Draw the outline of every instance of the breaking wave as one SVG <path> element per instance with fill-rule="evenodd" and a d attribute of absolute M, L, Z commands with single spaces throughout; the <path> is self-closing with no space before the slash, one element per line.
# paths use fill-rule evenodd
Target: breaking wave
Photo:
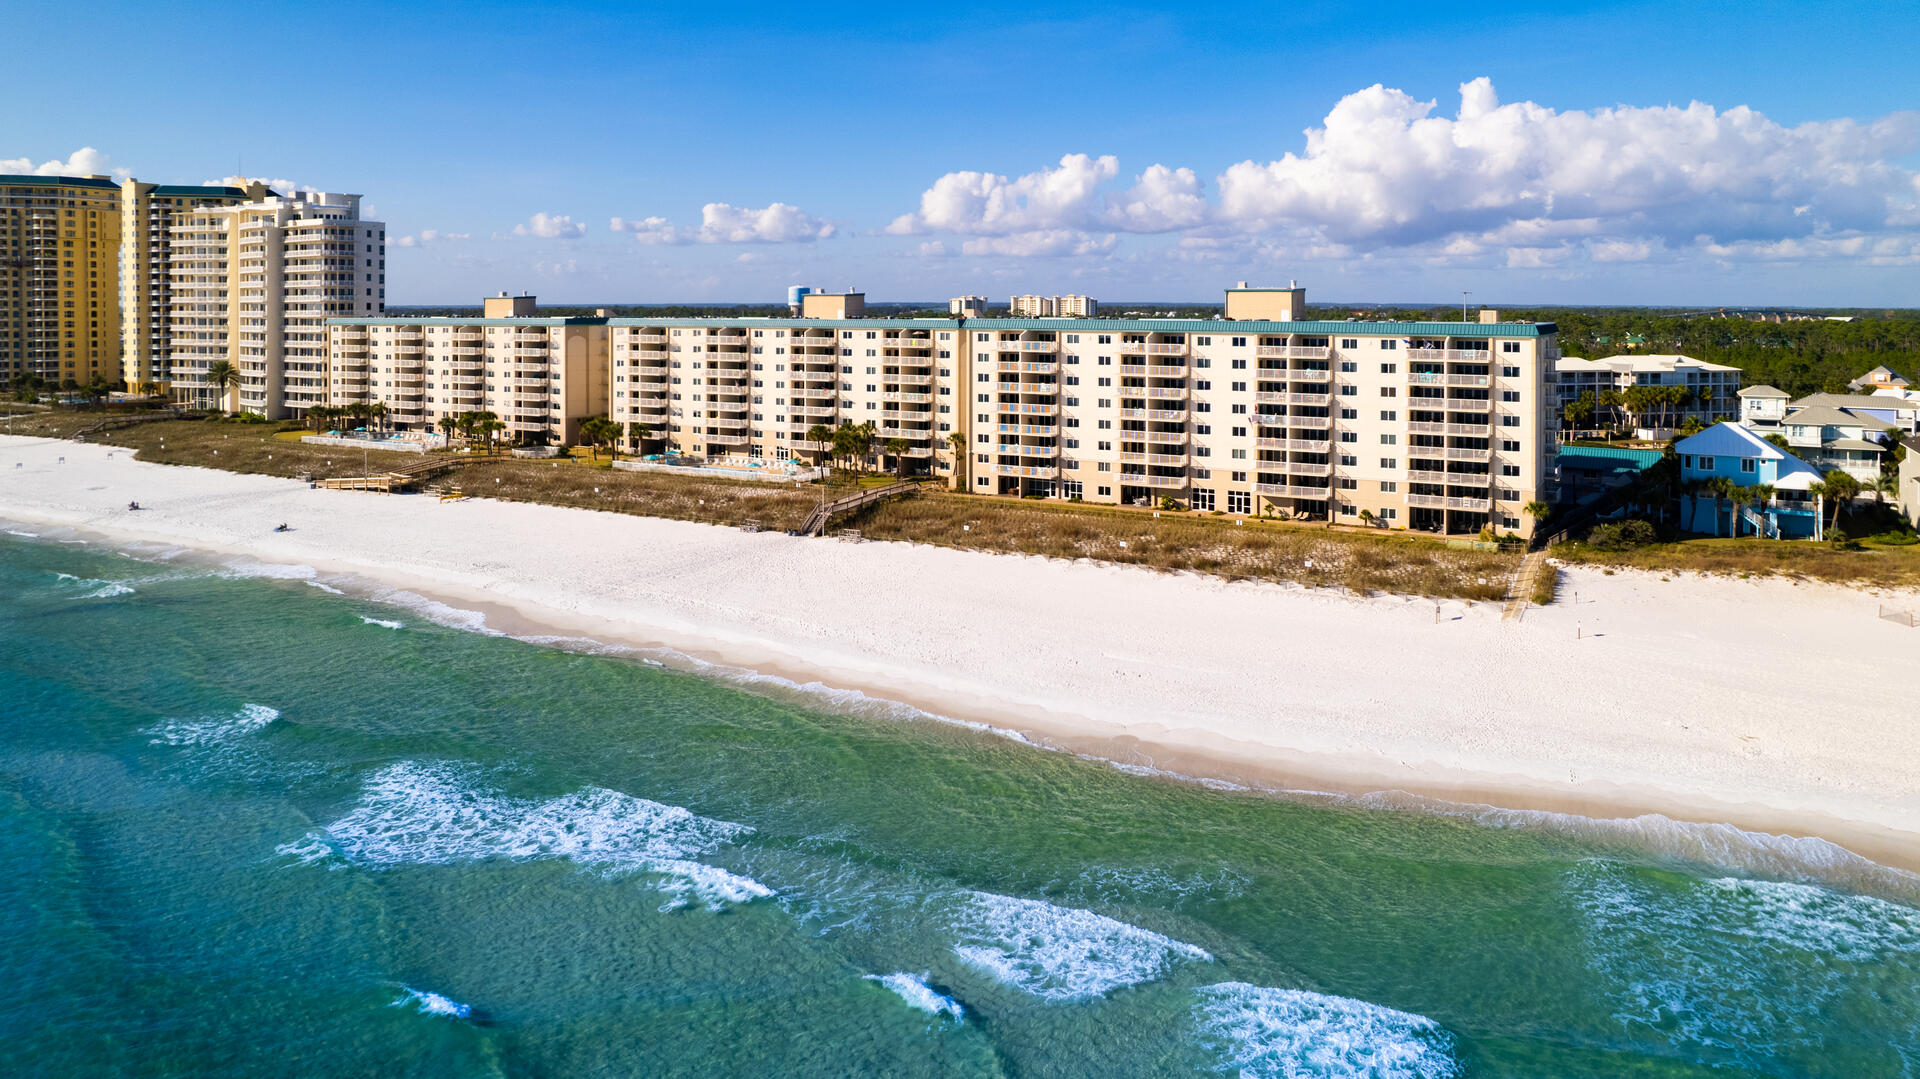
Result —
<path fill-rule="evenodd" d="M 395 630 L 404 628 L 402 623 L 396 620 L 386 620 L 374 618 L 366 616 L 361 616 L 361 620 L 364 624 L 373 625 Z"/>
<path fill-rule="evenodd" d="M 1218 1056 L 1220 1071 L 1232 1071 L 1246 1079 L 1450 1079 L 1461 1074 L 1449 1033 L 1431 1019 L 1358 1000 L 1303 991 L 1228 982 L 1200 988 L 1194 1015 L 1203 1046 Z"/>
<path fill-rule="evenodd" d="M 148 729 L 145 733 L 151 736 L 149 744 L 162 744 L 176 746 L 200 746 L 226 744 L 260 731 L 279 718 L 281 712 L 268 706 L 257 704 L 245 704 L 235 713 L 184 720 L 172 720 Z"/>
<path fill-rule="evenodd" d="M 1159 978 L 1180 960 L 1211 962 L 1213 957 L 1205 950 L 1090 911 L 1063 907 L 1041 901 L 973 891 L 956 917 L 957 942 L 952 951 L 969 965 L 1011 986 L 1047 1000 L 1072 1000 L 1102 996 L 1115 989 Z"/>
<path fill-rule="evenodd" d="M 773 895 L 772 890 L 754 880 L 693 860 L 753 832 L 744 825 L 701 817 L 685 809 L 594 786 L 542 801 L 509 797 L 480 787 L 475 768 L 403 761 L 369 777 L 358 806 L 324 828 L 324 842 L 351 862 L 374 867 L 420 864 L 448 864 L 497 858 L 520 860 L 560 858 L 610 874 L 653 873 L 665 878 L 656 886 L 672 898 L 665 909 L 700 900 L 711 909 Z"/>
<path fill-rule="evenodd" d="M 402 998 L 393 1002 L 392 1007 L 401 1007 L 411 1004 L 422 1014 L 461 1019 L 470 1018 L 472 1010 L 470 1005 L 460 1003 L 438 993 L 402 986 L 403 994 Z"/>
<path fill-rule="evenodd" d="M 866 975 L 864 979 L 879 983 L 897 995 L 910 1006 L 934 1016 L 946 1015 L 955 1020 L 964 1019 L 964 1007 L 950 997 L 939 993 L 926 984 L 926 975 L 914 975 L 903 972 L 896 972 L 885 975 Z"/>

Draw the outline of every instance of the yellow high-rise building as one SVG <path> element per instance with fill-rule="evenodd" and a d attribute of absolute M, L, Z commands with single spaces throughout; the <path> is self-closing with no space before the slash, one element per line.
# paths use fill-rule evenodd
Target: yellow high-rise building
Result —
<path fill-rule="evenodd" d="M 120 317 L 118 281 L 121 211 L 119 186 L 104 176 L 73 177 L 0 175 L 0 384 L 12 385 L 25 375 L 35 375 L 51 386 L 84 385 L 97 378 L 114 381 L 119 377 Z"/>
<path fill-rule="evenodd" d="M 120 185 L 121 232 L 120 263 L 121 347 L 121 375 L 132 392 L 150 383 L 164 390 L 171 380 L 171 229 L 179 217 L 197 207 L 230 205 L 260 199 L 272 193 L 264 184 L 252 180 L 242 187 L 154 185 L 129 178 Z"/>

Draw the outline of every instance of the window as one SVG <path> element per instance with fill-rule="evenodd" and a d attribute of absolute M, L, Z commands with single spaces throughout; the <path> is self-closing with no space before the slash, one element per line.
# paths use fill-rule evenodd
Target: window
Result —
<path fill-rule="evenodd" d="M 1707 455 L 1698 456 L 1699 468 L 1703 470 L 1712 470 L 1714 467 L 1715 458 Z"/>
<path fill-rule="evenodd" d="M 1502 390 L 1500 400 L 1504 402 L 1515 403 L 1519 402 L 1521 398 L 1519 391 L 1515 390 Z"/>
<path fill-rule="evenodd" d="M 1246 427 L 1236 426 L 1232 428 L 1232 434 L 1236 437 L 1244 437 L 1248 434 L 1248 430 Z"/>
<path fill-rule="evenodd" d="M 1194 456 L 1210 456 L 1210 448 L 1205 446 L 1194 446 L 1193 450 Z"/>
<path fill-rule="evenodd" d="M 1504 353 L 1518 353 L 1522 350 L 1520 343 L 1515 341 L 1507 341 L 1501 343 L 1501 351 Z"/>
<path fill-rule="evenodd" d="M 1350 490 L 1357 489 L 1359 480 L 1347 477 L 1341 477 L 1338 481 L 1338 488 L 1345 490 Z"/>
<path fill-rule="evenodd" d="M 1393 458 L 1380 458 L 1380 468 L 1390 470 L 1397 469 L 1397 461 Z"/>
<path fill-rule="evenodd" d="M 1357 373 L 1358 366 L 1357 361 L 1342 360 L 1339 365 L 1339 371 L 1343 373 Z"/>
<path fill-rule="evenodd" d="M 1380 387 L 1380 396 L 1385 397 L 1397 397 L 1397 387 Z"/>
<path fill-rule="evenodd" d="M 1243 370 L 1248 367 L 1248 362 L 1244 359 L 1235 359 L 1230 362 L 1233 369 Z"/>
<path fill-rule="evenodd" d="M 1211 389 L 1211 385 L 1210 380 L 1197 380 L 1194 385 L 1195 390 L 1207 391 Z"/>
<path fill-rule="evenodd" d="M 1196 488 L 1191 491 L 1191 505 L 1194 510 L 1210 511 L 1215 508 L 1215 493 L 1214 489 Z"/>
<path fill-rule="evenodd" d="M 1241 491 L 1228 491 L 1227 496 L 1227 509 L 1228 513 L 1245 514 L 1252 513 L 1252 501 L 1251 492 Z"/>
<path fill-rule="evenodd" d="M 1520 426 L 1520 417 L 1512 415 L 1501 415 L 1501 426 L 1506 427 L 1516 427 Z"/>
<path fill-rule="evenodd" d="M 1511 379 L 1521 377 L 1521 371 L 1518 366 L 1510 365 L 1503 365 L 1501 368 L 1501 377 Z"/>
<path fill-rule="evenodd" d="M 1750 474 L 1756 472 L 1756 460 L 1752 458 L 1743 458 L 1741 462 L 1741 472 Z"/>
<path fill-rule="evenodd" d="M 1193 366 L 1197 368 L 1210 368 L 1211 364 L 1210 359 L 1206 357 L 1196 357 L 1193 362 Z"/>
<path fill-rule="evenodd" d="M 1340 396 L 1355 396 L 1359 393 L 1357 387 L 1349 384 L 1342 384 L 1339 388 Z"/>
<path fill-rule="evenodd" d="M 1339 418 L 1343 420 L 1357 420 L 1357 409 L 1349 408 L 1341 408 L 1339 411 Z"/>
<path fill-rule="evenodd" d="M 1376 516 L 1381 520 L 1392 521 L 1397 519 L 1397 509 L 1393 508 L 1382 508 Z"/>
<path fill-rule="evenodd" d="M 1382 481 L 1380 485 L 1382 493 L 1397 493 L 1397 481 Z"/>
<path fill-rule="evenodd" d="M 1357 507 L 1344 503 L 1340 505 L 1340 514 L 1343 516 L 1353 516 L 1357 514 Z"/>
<path fill-rule="evenodd" d="M 1397 422 L 1397 412 L 1390 410 L 1384 410 L 1380 412 L 1380 420 L 1388 422 Z"/>
<path fill-rule="evenodd" d="M 1397 444 L 1397 434 L 1386 433 L 1380 435 L 1380 442 L 1384 445 L 1392 445 Z"/>
<path fill-rule="evenodd" d="M 1397 350 L 1397 340 L 1389 339 L 1384 339 L 1379 343 L 1382 350 L 1392 351 Z"/>
<path fill-rule="evenodd" d="M 1503 463 L 1500 467 L 1502 476 L 1516 477 L 1520 475 L 1520 469 L 1518 465 Z"/>
<path fill-rule="evenodd" d="M 1501 450 L 1504 452 L 1519 452 L 1520 448 L 1520 443 L 1516 440 L 1503 439 L 1501 442 Z"/>
<path fill-rule="evenodd" d="M 1339 464 L 1343 467 L 1355 467 L 1359 464 L 1357 456 L 1343 453 L 1338 456 Z"/>
<path fill-rule="evenodd" d="M 1339 431 L 1339 441 L 1343 443 L 1355 443 L 1359 440 L 1356 432 L 1348 431 Z"/>
<path fill-rule="evenodd" d="M 1397 372 L 1397 363 L 1381 363 L 1380 368 L 1382 374 L 1392 374 Z"/>

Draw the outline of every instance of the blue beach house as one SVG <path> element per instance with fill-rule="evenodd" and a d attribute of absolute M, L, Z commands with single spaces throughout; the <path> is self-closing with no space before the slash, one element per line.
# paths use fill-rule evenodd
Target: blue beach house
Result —
<path fill-rule="evenodd" d="M 1765 538 L 1820 539 L 1822 499 L 1810 489 L 1824 478 L 1818 470 L 1741 425 L 1723 422 L 1676 443 L 1682 485 L 1681 526 L 1687 530 L 1717 536 L 1757 536 Z"/>

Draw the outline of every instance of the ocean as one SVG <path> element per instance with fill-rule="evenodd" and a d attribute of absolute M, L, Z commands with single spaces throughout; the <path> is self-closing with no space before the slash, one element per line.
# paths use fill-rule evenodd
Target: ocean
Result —
<path fill-rule="evenodd" d="M 1823 845 L 1654 822 L 1629 824 L 1231 789 L 1123 768 L 878 702 L 580 641 L 520 640 L 489 631 L 478 617 L 400 593 L 366 594 L 302 568 L 220 564 L 173 551 L 131 551 L 50 531 L 0 535 L 0 1067 L 8 1076 L 1080 1076 L 1417 1077 L 1920 1076 L 1920 882 Z"/>

